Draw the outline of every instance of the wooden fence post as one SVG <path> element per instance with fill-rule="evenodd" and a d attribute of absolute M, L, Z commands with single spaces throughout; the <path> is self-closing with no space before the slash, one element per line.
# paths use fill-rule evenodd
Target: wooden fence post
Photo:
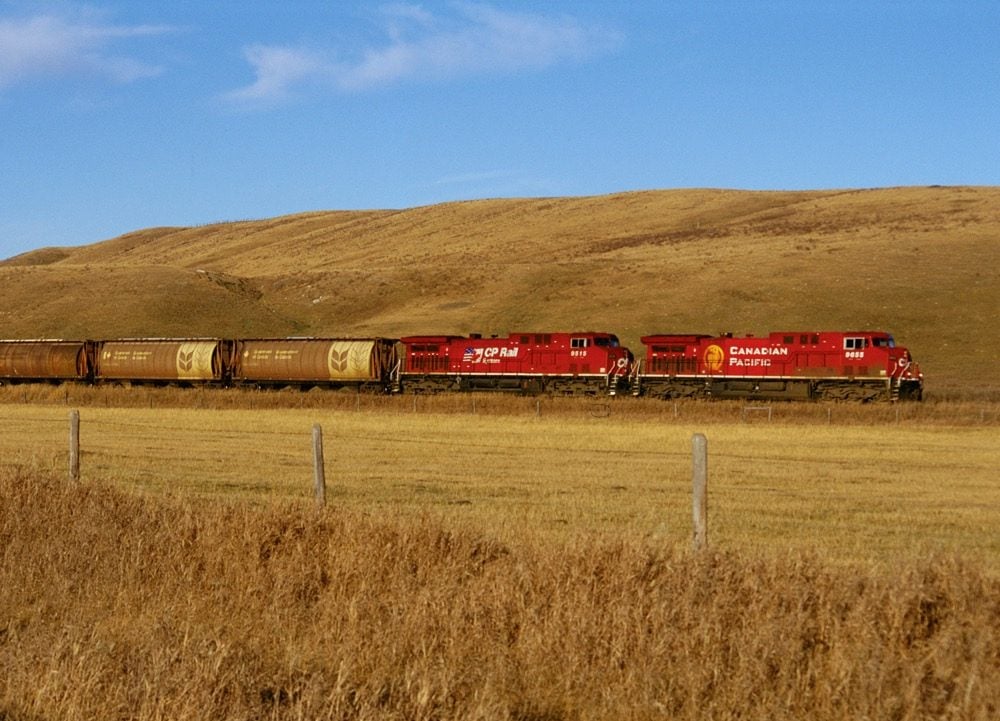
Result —
<path fill-rule="evenodd" d="M 692 439 L 693 477 L 693 546 L 696 551 L 702 550 L 707 544 L 707 439 L 704 434 L 696 433 Z"/>
<path fill-rule="evenodd" d="M 80 441 L 79 437 L 80 423 L 80 414 L 78 410 L 72 410 L 69 415 L 69 472 L 70 480 L 75 482 L 80 480 Z"/>
<path fill-rule="evenodd" d="M 314 424 L 312 433 L 313 445 L 314 476 L 315 496 L 318 508 L 324 508 L 326 501 L 326 494 L 325 471 L 322 432 L 321 424 Z"/>

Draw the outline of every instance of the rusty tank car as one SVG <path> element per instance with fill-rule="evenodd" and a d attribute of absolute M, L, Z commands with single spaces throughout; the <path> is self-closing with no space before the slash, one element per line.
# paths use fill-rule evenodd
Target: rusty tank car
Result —
<path fill-rule="evenodd" d="M 93 377 L 93 342 L 85 341 L 54 339 L 50 340 L 0 340 L 0 383 L 83 381 L 90 381 Z"/>
<path fill-rule="evenodd" d="M 237 385 L 319 387 L 344 388 L 350 387 L 380 392 L 388 392 L 398 378 L 398 363 L 395 340 L 383 338 L 279 338 L 237 339 L 233 357 L 232 382 Z"/>
<path fill-rule="evenodd" d="M 227 382 L 230 368 L 233 342 L 228 340 L 187 338 L 169 339 L 140 338 L 101 341 L 96 348 L 94 377 L 97 382 L 115 381 L 135 383 L 180 384 L 184 385 Z"/>

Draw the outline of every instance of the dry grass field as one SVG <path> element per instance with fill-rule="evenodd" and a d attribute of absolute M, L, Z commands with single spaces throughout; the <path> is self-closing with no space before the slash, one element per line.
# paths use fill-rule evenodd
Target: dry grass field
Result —
<path fill-rule="evenodd" d="M 1000 187 L 916 187 L 842 191 L 762 192 L 719 190 L 649 191 L 596 197 L 472 201 L 394 211 L 322 212 L 188 228 L 152 228 L 86 247 L 44 249 L 0 263 L 0 337 L 77 337 L 310 335 L 506 332 L 545 329 L 609 329 L 634 348 L 644 333 L 884 328 L 912 349 L 928 377 L 928 395 L 997 394 L 998 312 L 1000 293 Z"/>
<path fill-rule="evenodd" d="M 489 396 L 475 408 L 409 406 L 410 399 L 377 407 L 236 409 L 82 406 L 82 483 L 66 481 L 67 414 L 65 405 L 5 402 L 0 411 L 0 719 L 509 719 L 513 720 L 862 718 L 992 720 L 1000 711 L 1000 501 L 997 426 L 903 419 L 890 425 L 853 415 L 828 423 L 727 420 L 720 404 L 687 404 L 653 422 L 585 406 L 491 410 Z M 709 436 L 709 551 L 690 550 L 690 437 L 695 430 Z M 320 512 L 312 501 L 311 427 L 323 424 L 329 504 Z"/>
<path fill-rule="evenodd" d="M 233 409 L 89 406 L 81 409 L 82 470 L 87 478 L 143 492 L 309 502 L 313 485 L 311 434 L 315 422 L 323 427 L 330 505 L 363 512 L 375 510 L 396 516 L 431 516 L 446 524 L 469 525 L 510 545 L 528 537 L 563 539 L 577 535 L 646 538 L 672 548 L 687 548 L 691 532 L 691 435 L 704 431 L 710 440 L 711 534 L 713 545 L 732 550 L 811 551 L 834 561 L 888 563 L 956 552 L 1000 573 L 1000 488 L 995 479 L 1000 460 L 1000 418 L 984 424 L 975 416 L 964 416 L 965 425 L 951 425 L 932 418 L 869 418 L 838 406 L 831 415 L 767 420 L 767 414 L 742 415 L 740 404 L 650 404 L 632 411 L 632 404 L 542 403 L 528 399 L 481 396 L 476 399 L 342 398 L 342 408 Z M 0 404 L 0 460 L 50 476 L 66 472 L 68 415 L 65 405 Z M 205 405 L 233 394 L 214 392 L 204 395 Z"/>

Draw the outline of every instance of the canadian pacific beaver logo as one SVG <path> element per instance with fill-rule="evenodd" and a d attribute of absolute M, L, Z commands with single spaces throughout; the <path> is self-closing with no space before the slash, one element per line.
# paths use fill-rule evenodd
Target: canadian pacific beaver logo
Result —
<path fill-rule="evenodd" d="M 725 353 L 722 347 L 713 343 L 705 349 L 703 359 L 707 372 L 721 372 L 723 368 Z"/>

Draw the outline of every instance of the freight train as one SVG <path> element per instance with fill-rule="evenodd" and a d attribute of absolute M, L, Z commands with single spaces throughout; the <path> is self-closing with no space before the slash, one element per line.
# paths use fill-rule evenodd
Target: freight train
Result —
<path fill-rule="evenodd" d="M 873 401 L 922 400 L 923 375 L 910 353 L 884 331 L 775 332 L 763 337 L 701 334 L 654 334 L 641 337 L 645 352 L 638 359 L 612 332 L 511 333 L 506 337 L 419 335 L 397 338 L 147 338 L 104 340 L 0 340 L 0 383 L 60 382 L 271 387 L 276 386 L 346 388 L 382 393 L 428 393 L 488 391 L 539 394 L 673 398 L 718 398 Z"/>

